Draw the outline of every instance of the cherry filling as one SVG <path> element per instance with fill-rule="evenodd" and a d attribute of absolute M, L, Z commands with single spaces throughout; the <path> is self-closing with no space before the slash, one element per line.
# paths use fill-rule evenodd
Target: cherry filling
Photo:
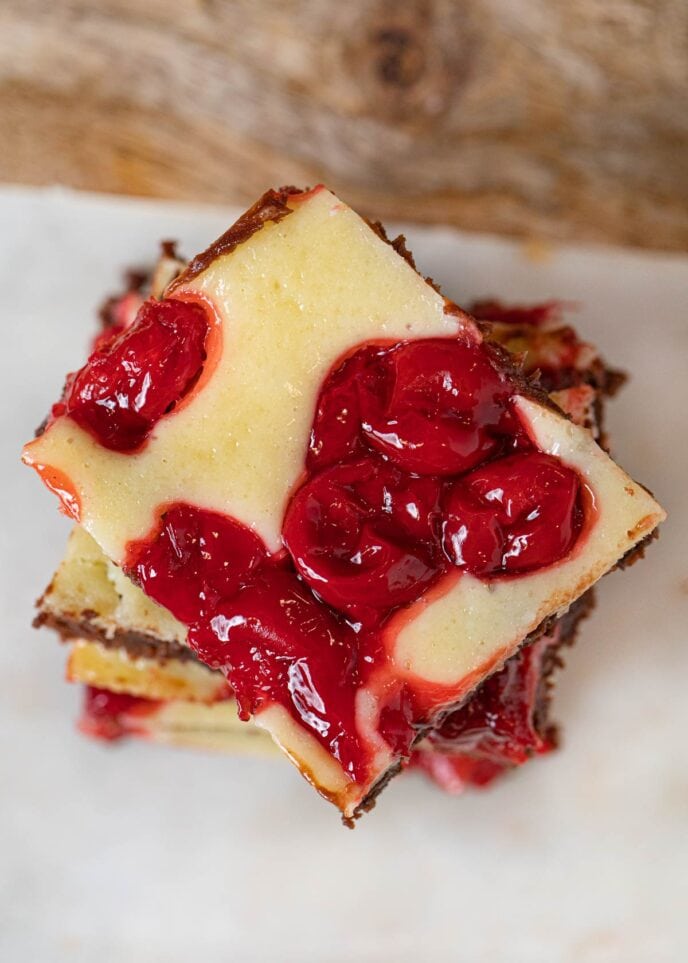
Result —
<path fill-rule="evenodd" d="M 313 595 L 288 567 L 269 565 L 245 584 L 236 596 L 219 604 L 212 617 L 190 629 L 189 640 L 204 662 L 225 671 L 236 696 L 242 718 L 247 719 L 264 707 L 279 703 L 310 730 L 354 779 L 365 778 L 368 759 L 357 735 L 354 695 L 360 683 L 358 640 L 352 627 L 315 599 Z"/>
<path fill-rule="evenodd" d="M 373 457 L 345 463 L 326 470 L 305 483 L 291 501 L 283 526 L 283 537 L 298 572 L 327 603 L 357 619 L 368 622 L 387 610 L 418 598 L 447 565 L 437 547 L 435 520 L 439 515 L 440 484 L 438 479 L 413 477 L 402 472 L 381 459 Z"/>
<path fill-rule="evenodd" d="M 137 724 L 145 717 L 155 713 L 162 704 L 157 701 L 99 688 L 87 686 L 84 692 L 84 701 L 78 728 L 84 733 L 95 738 L 107 741 L 114 741 L 139 730 Z"/>
<path fill-rule="evenodd" d="M 395 466 L 408 473 L 444 477 L 465 472 L 497 452 L 507 434 L 519 434 L 507 401 L 514 388 L 493 366 L 486 350 L 467 340 L 438 338 L 360 349 L 328 377 L 320 395 L 311 436 L 307 465 L 312 472 L 358 453 L 377 450 Z"/>
<path fill-rule="evenodd" d="M 382 362 L 382 370 L 374 388 L 364 382 L 361 397 L 362 428 L 367 442 L 402 470 L 420 475 L 449 476 L 467 471 L 494 454 L 499 448 L 498 430 L 505 413 L 505 403 L 510 391 L 484 353 L 474 350 L 476 346 L 456 340 L 433 339 L 398 345 L 388 350 Z"/>
<path fill-rule="evenodd" d="M 463 339 L 428 339 L 389 345 L 366 345 L 354 352 L 327 377 L 318 398 L 302 482 L 290 501 L 283 523 L 284 553 L 271 557 L 257 536 L 236 520 L 184 504 L 169 505 L 149 537 L 129 545 L 125 569 L 153 597 L 189 626 L 189 641 L 206 664 L 225 671 L 245 718 L 276 703 L 307 727 L 357 782 L 367 780 L 374 751 L 360 733 L 358 692 L 387 664 L 380 631 L 392 612 L 419 599 L 440 577 L 456 568 L 482 578 L 509 578 L 554 564 L 571 551 L 582 526 L 581 485 L 576 472 L 533 447 L 511 404 L 516 385 L 493 362 L 488 347 Z M 398 754 L 408 754 L 418 723 L 413 691 L 388 678 L 378 692 L 377 732 Z M 146 418 L 166 411 L 197 372 L 176 363 L 184 357 L 202 364 L 201 326 L 179 345 L 168 367 L 154 360 L 147 387 L 155 387 L 155 406 L 145 408 Z M 105 380 L 102 397 L 109 397 L 132 350 L 141 315 L 134 329 L 103 355 L 103 365 L 114 354 L 116 377 Z M 89 401 L 84 410 L 94 417 L 92 381 L 100 372 L 98 352 L 75 381 L 71 394 Z M 141 357 L 133 367 L 135 380 L 146 376 Z"/>
<path fill-rule="evenodd" d="M 161 523 L 154 538 L 128 544 L 127 574 L 152 598 L 169 609 L 176 618 L 189 625 L 212 612 L 221 600 L 234 596 L 267 557 L 262 541 L 246 527 L 227 516 L 181 504 L 174 504 L 161 515 Z"/>
<path fill-rule="evenodd" d="M 209 326 L 204 310 L 198 305 L 171 299 L 160 301 L 150 299 L 142 305 L 134 323 L 116 338 L 98 345 L 83 368 L 69 379 L 63 400 L 53 408 L 53 418 L 66 413 L 107 449 L 130 453 L 140 447 L 147 438 L 155 424 L 189 391 L 199 376 L 205 357 L 205 342 Z"/>
<path fill-rule="evenodd" d="M 155 536 L 129 545 L 126 572 L 141 584 L 145 592 L 190 626 L 189 641 L 202 660 L 213 668 L 222 668 L 231 684 L 244 719 L 268 705 L 281 704 L 313 731 L 354 778 L 363 776 L 361 750 L 356 737 L 353 694 L 358 686 L 358 641 L 353 626 L 320 602 L 299 578 L 289 560 L 269 558 L 260 541 L 248 528 L 226 517 L 186 505 L 173 505 L 165 512 Z"/>
<path fill-rule="evenodd" d="M 552 456 L 537 451 L 505 457 L 461 477 L 447 491 L 442 527 L 442 543 L 447 556 L 454 565 L 483 578 L 503 573 L 522 573 L 549 565 L 568 554 L 581 528 L 583 514 L 580 499 L 580 483 L 577 475 Z"/>
<path fill-rule="evenodd" d="M 553 663 L 548 661 L 561 643 L 558 627 L 552 634 L 543 636 L 511 657 L 501 670 L 484 681 L 477 689 L 465 705 L 449 714 L 412 756 L 411 765 L 422 769 L 447 792 L 460 793 L 469 784 L 484 786 L 509 769 L 523 764 L 534 755 L 550 752 L 556 746 L 556 727 L 548 725 L 543 715 L 548 699 L 548 673 Z"/>
<path fill-rule="evenodd" d="M 545 751 L 552 746 L 545 733 L 538 732 L 537 723 L 537 705 L 542 677 L 542 664 L 547 648 L 558 641 L 556 636 L 545 636 L 521 650 L 508 661 L 501 670 L 485 680 L 466 704 L 446 717 L 442 723 L 430 736 L 430 742 L 436 748 L 454 753 L 461 753 L 503 765 L 517 765 L 522 763 L 532 754 Z"/>

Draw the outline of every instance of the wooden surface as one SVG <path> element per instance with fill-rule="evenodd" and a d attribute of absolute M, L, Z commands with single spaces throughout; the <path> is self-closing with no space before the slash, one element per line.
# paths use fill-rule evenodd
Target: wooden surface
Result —
<path fill-rule="evenodd" d="M 467 228 L 550 238 L 601 239 L 640 246 L 679 249 L 688 244 L 688 53 L 688 4 L 683 0 L 347 0 L 226 0 L 107 0 L 86 3 L 73 0 L 5 0 L 0 6 L 0 179 L 38 184 L 60 182 L 88 189 L 220 202 L 248 202 L 270 185 L 325 181 L 350 201 L 378 217 L 450 222 Z"/>

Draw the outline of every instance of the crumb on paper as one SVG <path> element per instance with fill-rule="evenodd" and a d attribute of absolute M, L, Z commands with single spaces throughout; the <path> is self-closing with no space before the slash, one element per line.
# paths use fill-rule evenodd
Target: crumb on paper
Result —
<path fill-rule="evenodd" d="M 534 264 L 547 264 L 552 260 L 555 254 L 555 249 L 552 243 L 540 238 L 532 237 L 525 240 L 522 245 L 522 253 L 527 260 Z"/>

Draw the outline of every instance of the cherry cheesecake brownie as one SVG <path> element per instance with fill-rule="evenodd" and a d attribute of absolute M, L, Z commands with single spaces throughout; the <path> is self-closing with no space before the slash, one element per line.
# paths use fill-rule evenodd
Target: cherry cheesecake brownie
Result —
<path fill-rule="evenodd" d="M 541 325 L 498 305 L 476 305 L 471 316 L 449 301 L 416 271 L 409 253 L 324 188 L 270 191 L 214 244 L 183 267 L 168 249 L 150 298 L 131 292 L 130 315 L 110 327 L 83 368 L 70 376 L 40 435 L 25 447 L 24 460 L 35 468 L 86 538 L 116 600 L 110 614 L 111 638 L 126 651 L 126 632 L 151 638 L 151 650 L 137 657 L 155 660 L 162 640 L 171 659 L 189 663 L 215 696 L 198 703 L 236 703 L 241 719 L 253 719 L 348 820 L 359 815 L 414 754 L 450 756 L 468 749 L 498 766 L 519 762 L 517 750 L 498 758 L 475 737 L 509 688 L 534 734 L 526 755 L 548 748 L 538 711 L 553 649 L 570 636 L 585 609 L 584 595 L 601 576 L 637 551 L 665 516 L 653 498 L 614 463 L 601 446 L 597 419 L 606 371 L 577 339 L 554 335 L 545 306 Z M 165 627 L 126 627 L 127 585 Z M 525 332 L 543 373 L 561 378 L 545 385 L 514 359 Z M 81 603 L 80 613 L 93 613 L 94 635 L 82 629 L 87 618 L 64 630 L 102 642 L 100 608 Z M 119 716 L 135 711 L 110 711 L 96 691 L 87 718 Z M 46 621 L 55 588 L 41 603 Z"/>

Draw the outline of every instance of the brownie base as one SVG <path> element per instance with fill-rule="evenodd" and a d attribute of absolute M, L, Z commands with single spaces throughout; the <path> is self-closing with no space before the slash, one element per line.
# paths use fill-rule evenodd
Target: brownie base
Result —
<path fill-rule="evenodd" d="M 175 660 L 202 664 L 191 649 L 181 644 L 136 631 L 116 629 L 110 634 L 92 621 L 96 613 L 85 610 L 79 619 L 60 616 L 50 612 L 40 611 L 33 621 L 33 625 L 36 629 L 44 626 L 55 630 L 62 641 L 66 642 L 81 639 L 97 642 L 110 649 L 122 649 L 132 658 L 142 657 L 154 660 L 162 664 L 171 660 Z"/>
<path fill-rule="evenodd" d="M 539 734 L 555 748 L 558 744 L 559 730 L 557 724 L 549 719 L 554 682 L 555 671 L 563 667 L 562 649 L 574 645 L 581 622 L 591 613 L 595 605 L 594 589 L 589 589 L 585 594 L 575 601 L 559 619 L 548 618 L 533 632 L 526 639 L 519 650 L 535 642 L 543 635 L 552 631 L 555 625 L 560 626 L 560 636 L 558 641 L 550 647 L 545 655 L 535 703 L 534 724 Z M 352 818 L 341 817 L 345 826 L 352 828 L 358 818 L 373 809 L 379 795 L 393 777 L 399 773 L 411 756 L 389 768 L 355 810 Z M 417 747 L 442 721 L 449 714 L 456 711 L 476 696 L 480 689 L 479 685 L 464 700 L 444 712 L 441 718 L 435 719 L 433 724 L 420 728 L 411 750 Z"/>

